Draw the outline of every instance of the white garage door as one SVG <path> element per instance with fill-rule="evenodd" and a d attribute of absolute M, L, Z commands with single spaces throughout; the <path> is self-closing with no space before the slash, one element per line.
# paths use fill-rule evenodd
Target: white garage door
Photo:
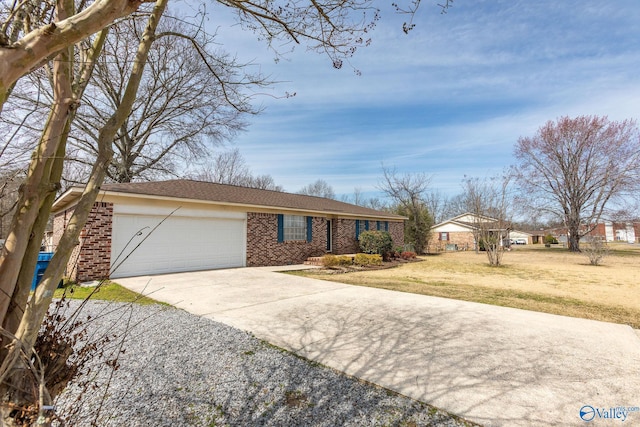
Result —
<path fill-rule="evenodd" d="M 244 220 L 221 218 L 169 217 L 150 215 L 117 215 L 113 216 L 111 258 L 112 278 L 141 275 L 235 267 L 242 267 L 245 263 L 245 247 L 246 237 Z"/>

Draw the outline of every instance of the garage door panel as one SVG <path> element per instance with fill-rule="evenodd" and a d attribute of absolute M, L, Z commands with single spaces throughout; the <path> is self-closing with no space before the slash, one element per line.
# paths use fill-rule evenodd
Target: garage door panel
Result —
<path fill-rule="evenodd" d="M 128 255 L 128 257 L 116 271 L 111 273 L 112 278 L 138 275 L 245 266 L 245 221 L 236 219 L 210 218 L 171 217 L 163 221 L 164 217 L 147 215 L 114 215 L 112 238 L 112 267 L 115 259 L 120 255 L 120 259 Z M 140 247 L 131 252 L 139 243 Z"/>

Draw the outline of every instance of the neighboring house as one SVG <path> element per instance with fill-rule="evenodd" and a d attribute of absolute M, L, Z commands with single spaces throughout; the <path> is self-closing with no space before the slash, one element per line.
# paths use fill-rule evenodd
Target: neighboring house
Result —
<path fill-rule="evenodd" d="M 596 229 L 589 234 L 593 236 L 605 236 L 607 242 L 617 241 L 631 243 L 640 242 L 640 222 L 605 222 L 597 224 Z"/>
<path fill-rule="evenodd" d="M 363 207 L 324 198 L 266 190 L 188 180 L 172 180 L 159 182 L 103 184 L 86 226 L 81 233 L 80 243 L 70 258 L 67 275 L 77 281 L 174 272 L 236 267 L 298 264 L 310 257 L 328 253 L 345 254 L 358 252 L 357 236 L 364 230 L 384 230 L 390 232 L 396 246 L 404 243 L 404 217 Z M 80 196 L 82 188 L 70 188 L 54 202 L 54 246 L 58 242 Z"/>
<path fill-rule="evenodd" d="M 483 216 L 478 216 L 470 213 L 466 213 L 452 218 L 435 225 L 431 228 L 432 236 L 430 247 L 430 251 L 459 250 L 476 250 L 476 236 L 479 223 L 488 224 L 497 223 L 497 219 Z M 501 234 L 502 239 L 509 239 L 509 230 L 506 228 L 501 229 L 496 226 L 494 231 Z"/>
<path fill-rule="evenodd" d="M 616 222 L 606 221 L 602 221 L 597 223 L 594 229 L 581 239 L 585 240 L 594 237 L 604 238 L 608 242 L 617 242 L 640 243 L 640 222 L 624 221 Z M 567 243 L 567 234 L 568 232 L 566 228 L 557 228 L 555 229 L 547 230 L 547 232 L 557 238 L 560 243 Z"/>

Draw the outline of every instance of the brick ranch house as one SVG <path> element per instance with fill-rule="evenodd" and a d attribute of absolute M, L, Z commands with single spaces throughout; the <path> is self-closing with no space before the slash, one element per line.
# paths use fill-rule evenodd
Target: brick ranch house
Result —
<path fill-rule="evenodd" d="M 436 224 L 431 227 L 432 236 L 429 251 L 434 252 L 462 250 L 476 250 L 476 235 L 478 227 L 477 224 L 481 222 L 485 224 L 497 223 L 497 219 L 481 216 L 479 217 L 471 213 L 465 213 Z M 509 239 L 511 230 L 508 228 L 501 229 L 496 226 L 491 232 L 500 235 L 500 240 Z M 527 238 L 527 233 L 519 233 L 517 238 Z M 527 243 L 531 243 L 528 239 Z"/>
<path fill-rule="evenodd" d="M 313 256 L 354 253 L 358 251 L 357 235 L 366 230 L 388 230 L 397 246 L 404 244 L 404 217 L 342 202 L 318 197 L 220 184 L 179 179 L 159 182 L 104 184 L 67 268 L 67 276 L 80 282 L 109 277 L 113 278 L 140 275 L 248 266 L 268 266 L 298 264 Z M 54 202 L 54 247 L 58 242 L 80 196 L 82 188 L 70 188 Z"/>

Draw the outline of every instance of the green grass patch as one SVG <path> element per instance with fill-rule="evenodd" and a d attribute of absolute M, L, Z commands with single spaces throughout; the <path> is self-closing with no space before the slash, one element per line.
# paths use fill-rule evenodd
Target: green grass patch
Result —
<path fill-rule="evenodd" d="M 71 284 L 55 291 L 54 298 L 60 298 L 65 297 L 71 299 L 78 299 L 83 300 L 89 297 L 93 300 L 102 300 L 106 301 L 136 303 L 141 305 L 160 304 L 165 304 L 127 289 L 121 286 L 116 283 L 107 281 L 98 287 L 84 287 L 77 285 Z"/>

